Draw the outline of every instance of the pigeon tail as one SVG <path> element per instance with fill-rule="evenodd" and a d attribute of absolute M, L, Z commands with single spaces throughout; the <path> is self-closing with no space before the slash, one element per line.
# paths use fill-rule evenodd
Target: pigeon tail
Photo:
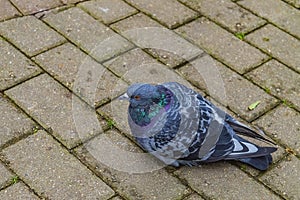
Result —
<path fill-rule="evenodd" d="M 264 171 L 268 169 L 268 167 L 272 162 L 272 157 L 269 153 L 268 155 L 258 157 L 248 158 L 238 159 L 238 160 L 251 166 L 259 170 L 260 170 Z"/>

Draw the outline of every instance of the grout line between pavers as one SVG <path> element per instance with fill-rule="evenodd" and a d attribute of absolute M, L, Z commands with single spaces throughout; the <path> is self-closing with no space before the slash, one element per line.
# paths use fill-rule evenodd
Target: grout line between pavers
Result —
<path fill-rule="evenodd" d="M 284 32 L 297 39 L 300 40 L 299 36 L 297 36 L 289 32 L 283 28 L 282 28 L 278 25 L 264 17 L 260 16 L 256 13 L 250 9 L 246 7 L 241 4 L 235 3 L 244 9 L 248 11 L 252 14 L 260 18 L 265 20 L 268 23 L 279 29 Z"/>
<path fill-rule="evenodd" d="M 193 21 L 199 17 L 198 15 L 198 12 L 196 12 L 197 14 L 195 17 L 191 17 L 183 22 L 182 24 L 178 23 L 170 26 L 170 27 L 165 23 L 161 21 L 159 21 L 159 19 L 154 17 L 154 16 L 149 13 L 148 12 L 143 10 L 132 4 L 126 0 L 122 0 L 130 6 L 134 8 L 144 14 L 152 19 L 164 27 L 170 30 L 172 30 L 176 28 L 177 28 L 183 24 L 186 24 L 188 20 L 189 22 Z"/>
<path fill-rule="evenodd" d="M 285 66 L 298 74 L 300 74 L 300 72 L 295 69 L 282 61 L 278 58 L 271 54 L 266 50 L 260 49 L 260 47 L 255 45 L 256 44 L 253 44 L 245 38 L 244 41 L 245 41 L 252 46 L 259 50 L 263 53 L 269 56 L 271 58 L 268 61 L 273 59 L 277 61 Z M 248 70 L 247 72 L 243 73 L 245 74 L 249 72 Z M 251 70 L 252 72 L 252 69 Z"/>
<path fill-rule="evenodd" d="M 12 168 L 10 165 L 9 161 L 5 159 L 5 157 L 2 153 L 1 151 L 0 153 L 0 163 L 2 163 L 5 167 L 12 175 L 13 176 L 9 178 L 11 178 L 15 176 L 19 177 L 18 178 L 17 182 L 15 183 L 12 182 L 14 181 L 9 180 L 6 185 L 2 188 L 0 188 L 0 191 L 4 190 L 19 182 L 21 182 L 26 186 L 27 186 L 30 191 L 31 192 L 35 194 L 35 195 L 41 199 L 46 199 L 48 198 L 42 195 L 39 195 L 35 190 L 31 188 L 29 184 L 28 184 L 22 179 L 21 178 Z"/>
<path fill-rule="evenodd" d="M 24 15 L 22 11 L 21 13 L 21 11 L 11 0 L 7 0 L 9 1 L 9 4 L 10 2 L 12 6 L 23 16 Z M 15 18 L 14 16 L 13 18 Z"/>

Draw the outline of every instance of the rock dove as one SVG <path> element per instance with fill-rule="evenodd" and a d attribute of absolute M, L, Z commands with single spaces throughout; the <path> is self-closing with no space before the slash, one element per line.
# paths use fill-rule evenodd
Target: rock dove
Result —
<path fill-rule="evenodd" d="M 155 85 L 140 83 L 136 83 L 130 86 L 122 98 L 127 98 L 130 102 L 128 110 L 128 122 L 133 136 L 139 145 L 146 151 L 150 153 L 168 165 L 177 167 L 181 165 L 193 166 L 221 160 L 237 160 L 250 165 L 260 170 L 266 170 L 272 161 L 271 153 L 278 149 L 274 147 L 260 147 L 237 135 L 238 134 L 275 144 L 273 142 L 265 138 L 238 121 L 225 112 L 220 109 L 193 90 L 181 84 L 174 82 L 168 82 L 161 84 Z"/>

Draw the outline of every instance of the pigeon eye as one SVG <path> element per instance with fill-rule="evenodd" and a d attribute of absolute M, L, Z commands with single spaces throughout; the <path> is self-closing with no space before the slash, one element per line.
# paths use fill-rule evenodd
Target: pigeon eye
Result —
<path fill-rule="evenodd" d="M 137 96 L 134 96 L 135 101 L 136 100 L 140 100 L 141 99 L 139 95 L 135 95 Z"/>

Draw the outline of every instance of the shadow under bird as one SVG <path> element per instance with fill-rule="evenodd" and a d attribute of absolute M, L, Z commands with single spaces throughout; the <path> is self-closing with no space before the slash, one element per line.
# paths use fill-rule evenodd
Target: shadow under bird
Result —
<path fill-rule="evenodd" d="M 168 165 L 177 166 L 183 165 L 192 166 L 199 165 L 203 163 L 214 162 L 221 160 L 236 160 L 247 164 L 259 170 L 266 170 L 272 161 L 271 153 L 275 152 L 278 149 L 274 147 L 261 147 L 239 136 L 243 135 L 274 144 L 273 142 L 265 138 L 245 125 L 239 122 L 207 100 L 195 91 L 181 84 L 174 82 L 169 82 L 158 85 L 154 85 L 141 83 L 137 83 L 130 86 L 125 94 L 120 97 L 120 99 L 126 99 L 130 102 L 128 110 L 128 121 L 132 134 L 139 145 L 146 151 L 150 153 Z"/>

